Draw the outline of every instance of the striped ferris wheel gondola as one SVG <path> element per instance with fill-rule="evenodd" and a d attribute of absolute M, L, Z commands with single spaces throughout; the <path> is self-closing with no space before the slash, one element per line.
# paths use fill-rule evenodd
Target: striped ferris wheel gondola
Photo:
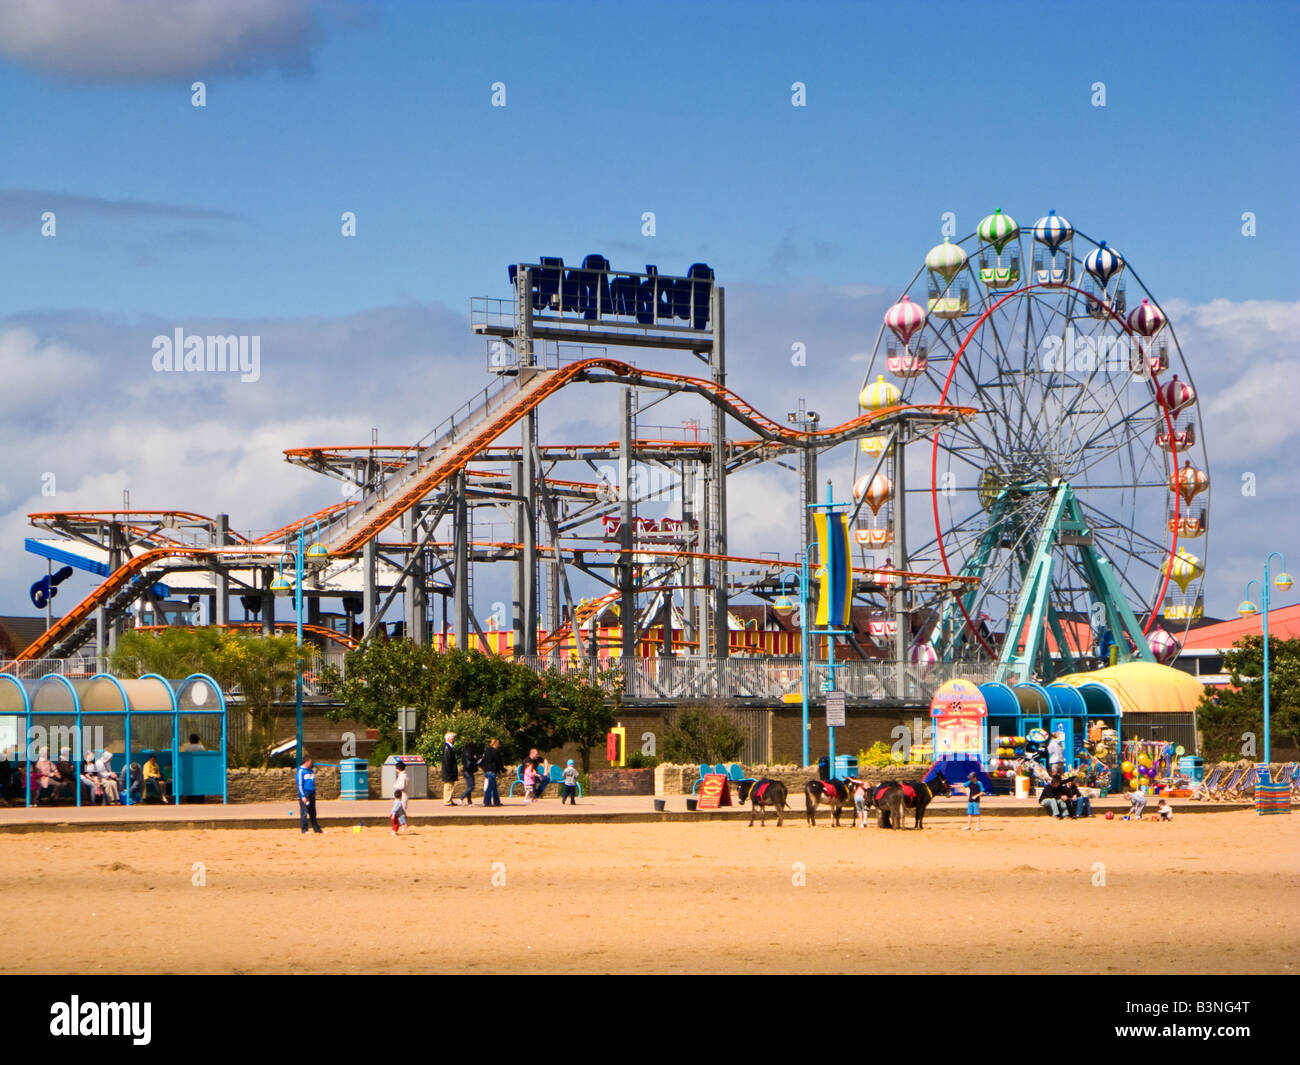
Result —
<path fill-rule="evenodd" d="M 1033 227 L 1033 234 L 1034 240 L 1043 245 L 1052 253 L 1057 252 L 1065 243 L 1073 238 L 1074 233 L 1073 228 L 1066 219 L 1056 214 L 1055 210 L 1051 210 L 1048 215 L 1038 220 Z"/>

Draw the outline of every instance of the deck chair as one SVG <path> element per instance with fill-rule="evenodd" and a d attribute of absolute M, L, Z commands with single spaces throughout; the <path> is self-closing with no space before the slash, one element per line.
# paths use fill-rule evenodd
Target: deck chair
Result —
<path fill-rule="evenodd" d="M 700 763 L 699 770 L 699 776 L 692 789 L 692 794 L 696 794 L 706 775 L 711 775 L 714 771 L 712 766 L 706 763 Z"/>
<path fill-rule="evenodd" d="M 1252 765 L 1244 773 L 1233 789 L 1225 789 L 1225 797 L 1234 798 L 1248 798 L 1253 800 L 1254 796 L 1255 786 L 1259 778 L 1259 770 L 1257 766 Z"/>
<path fill-rule="evenodd" d="M 1221 781 L 1217 788 L 1210 791 L 1211 798 L 1219 799 L 1225 798 L 1233 793 L 1245 774 L 1246 770 L 1244 766 L 1237 766 L 1231 770 L 1225 779 Z"/>
<path fill-rule="evenodd" d="M 1208 776 L 1199 783 L 1194 789 L 1191 798 L 1195 800 L 1202 800 L 1211 798 L 1214 792 L 1222 781 L 1227 773 L 1226 767 L 1220 765 L 1214 767 Z"/>
<path fill-rule="evenodd" d="M 1275 783 L 1290 785 L 1294 793 L 1300 785 L 1300 763 L 1292 762 L 1285 764 L 1280 768 L 1276 778 Z"/>

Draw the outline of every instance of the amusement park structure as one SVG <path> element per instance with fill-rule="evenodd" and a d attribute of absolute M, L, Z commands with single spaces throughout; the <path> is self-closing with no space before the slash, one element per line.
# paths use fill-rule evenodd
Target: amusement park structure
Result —
<path fill-rule="evenodd" d="M 1152 658 L 1169 626 L 1195 615 L 1196 593 L 1167 602 L 1170 579 L 1186 593 L 1204 568 L 1179 542 L 1206 534 L 1205 508 L 1190 505 L 1209 483 L 1186 457 L 1196 445 L 1195 396 L 1171 327 L 1150 296 L 1126 316 L 1124 283 L 1141 286 L 1126 262 L 1102 243 L 1080 260 L 1072 247 L 1085 239 L 1053 214 L 1033 228 L 1034 270 L 1021 279 L 1020 228 L 998 211 L 967 239 L 935 248 L 881 328 L 857 410 L 833 427 L 801 406 L 781 422 L 760 412 L 727 385 L 724 289 L 700 262 L 681 276 L 618 271 L 597 254 L 572 268 L 556 257 L 509 266 L 511 296 L 471 300 L 470 328 L 485 341 L 490 385 L 414 443 L 299 447 L 286 460 L 339 481 L 346 498 L 263 536 L 237 533 L 228 518 L 166 509 L 33 513 L 32 553 L 103 578 L 99 586 L 22 653 L 22 659 L 64 659 L 91 643 L 102 657 L 125 624 L 167 623 L 176 596 L 214 625 L 277 627 L 275 600 L 302 571 L 305 632 L 319 642 L 345 647 L 380 633 L 400 598 L 403 633 L 420 642 L 482 649 L 573 669 L 613 661 L 642 671 L 651 696 L 681 698 L 684 686 L 664 678 L 692 676 L 692 694 L 756 694 L 721 667 L 734 654 L 786 668 L 798 652 L 785 631 L 746 629 L 741 602 L 764 603 L 797 626 L 807 606 L 790 601 L 801 560 L 818 563 L 809 504 L 818 497 L 818 457 L 847 443 L 855 453 L 853 598 L 868 623 L 849 630 L 835 657 L 864 663 L 856 690 L 851 670 L 839 679 L 854 697 L 915 701 L 956 671 L 1028 679 L 1106 656 Z M 798 468 L 800 558 L 743 557 L 728 550 L 727 478 L 757 463 Z M 588 444 L 545 443 L 537 421 L 543 404 L 569 389 L 614 385 L 620 437 Z M 486 617 L 474 594 L 474 570 L 489 563 L 511 567 L 510 617 Z M 699 375 L 645 367 L 609 354 L 609 347 L 691 355 L 701 363 Z M 667 396 L 703 405 L 709 416 L 669 430 L 649 424 L 647 414 Z M 1113 354 L 1124 339 L 1123 365 L 1103 374 L 1079 352 Z M 786 670 L 763 693 L 786 697 L 803 683 Z M 907 465 L 925 450 L 928 479 L 907 477 Z M 330 598 L 342 600 L 345 622 L 322 608 Z M 244 621 L 231 617 L 232 594 L 245 606 Z"/>

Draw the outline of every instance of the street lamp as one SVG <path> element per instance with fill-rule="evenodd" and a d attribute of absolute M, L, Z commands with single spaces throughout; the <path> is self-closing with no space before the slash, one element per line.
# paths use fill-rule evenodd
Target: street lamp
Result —
<path fill-rule="evenodd" d="M 1247 599 L 1239 605 L 1238 612 L 1242 617 L 1249 617 L 1260 611 L 1249 598 L 1251 584 L 1260 584 L 1262 604 L 1263 670 L 1263 720 L 1264 728 L 1263 763 L 1267 767 L 1270 762 L 1271 747 L 1270 742 L 1269 636 L 1268 632 L 1270 583 L 1285 591 L 1293 587 L 1293 580 L 1285 570 L 1285 557 L 1279 552 L 1274 551 L 1269 554 L 1265 561 L 1262 580 L 1249 580 L 1246 586 Z M 1283 569 L 1271 583 L 1270 566 L 1274 555 L 1281 559 Z"/>
<path fill-rule="evenodd" d="M 293 593 L 296 619 L 296 677 L 295 690 L 296 712 L 296 764 L 301 765 L 303 756 L 303 678 L 301 649 L 303 644 L 303 590 L 305 561 L 324 562 L 328 557 L 328 549 L 320 542 L 319 535 L 320 530 L 319 521 L 315 521 L 315 535 L 310 546 L 305 546 L 305 524 L 298 526 L 296 550 L 283 552 L 280 559 L 278 576 L 271 581 L 270 588 L 275 594 Z M 292 585 L 284 575 L 283 564 L 285 556 L 292 558 L 294 567 L 294 577 Z"/>

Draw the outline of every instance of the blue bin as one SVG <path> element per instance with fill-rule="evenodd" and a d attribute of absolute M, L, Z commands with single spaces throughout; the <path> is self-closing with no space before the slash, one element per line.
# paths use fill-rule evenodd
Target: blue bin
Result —
<path fill-rule="evenodd" d="M 368 785 L 368 764 L 365 759 L 357 758 L 341 759 L 340 766 L 340 798 L 346 800 L 362 800 L 369 798 Z"/>
<path fill-rule="evenodd" d="M 856 756 L 844 755 L 837 755 L 835 761 L 834 778 L 841 780 L 850 777 L 857 777 L 858 769 L 858 760 Z"/>
<path fill-rule="evenodd" d="M 1179 760 L 1179 771 L 1193 781 L 1198 783 L 1204 781 L 1204 772 L 1203 761 L 1200 757 L 1184 756 Z"/>

